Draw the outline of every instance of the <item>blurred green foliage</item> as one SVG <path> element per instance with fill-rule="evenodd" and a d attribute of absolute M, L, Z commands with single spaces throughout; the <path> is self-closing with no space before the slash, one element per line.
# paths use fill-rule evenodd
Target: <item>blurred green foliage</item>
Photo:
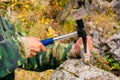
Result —
<path fill-rule="evenodd" d="M 104 56 L 105 59 L 109 64 L 111 68 L 111 70 L 116 70 L 120 71 L 120 63 L 113 58 L 111 54 L 106 54 L 105 58 Z"/>
<path fill-rule="evenodd" d="M 68 17 L 66 20 L 65 24 L 63 26 L 63 30 L 68 33 L 69 32 L 77 31 L 76 30 L 76 26 L 75 28 L 76 24 L 75 20 L 71 19 L 73 18 Z"/>
<path fill-rule="evenodd" d="M 58 0 L 58 4 L 62 7 L 67 3 L 70 1 L 68 0 Z"/>

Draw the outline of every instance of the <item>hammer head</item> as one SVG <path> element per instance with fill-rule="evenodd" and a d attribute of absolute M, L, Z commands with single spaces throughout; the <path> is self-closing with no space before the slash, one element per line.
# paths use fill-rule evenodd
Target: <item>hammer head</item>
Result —
<path fill-rule="evenodd" d="M 76 20 L 77 26 L 77 30 L 78 36 L 82 38 L 84 49 L 86 54 L 87 52 L 87 36 L 84 26 L 83 20 L 81 18 L 80 20 Z"/>
<path fill-rule="evenodd" d="M 85 31 L 84 24 L 82 19 L 78 20 L 76 20 L 76 22 L 78 26 L 77 25 L 77 30 L 78 36 L 82 38 L 83 43 L 84 44 L 80 46 L 80 54 L 82 59 L 84 63 L 89 64 L 90 60 L 90 53 L 88 48 L 87 47 L 87 35 Z"/>

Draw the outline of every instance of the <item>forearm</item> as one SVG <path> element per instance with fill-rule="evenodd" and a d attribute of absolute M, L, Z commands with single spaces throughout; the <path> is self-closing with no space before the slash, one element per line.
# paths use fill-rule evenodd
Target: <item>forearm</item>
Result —
<path fill-rule="evenodd" d="M 67 55 L 71 48 L 72 44 L 67 44 L 58 43 L 51 45 L 47 47 L 47 52 L 46 53 L 42 52 L 38 54 L 38 55 L 27 60 L 26 64 L 22 65 L 21 67 L 28 70 L 41 71 L 43 71 L 49 69 L 53 69 L 57 67 L 64 61 L 67 59 Z"/>

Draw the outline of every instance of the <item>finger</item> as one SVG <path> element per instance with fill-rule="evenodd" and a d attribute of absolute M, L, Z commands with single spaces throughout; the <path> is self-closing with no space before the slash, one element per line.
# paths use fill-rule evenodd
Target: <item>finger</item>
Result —
<path fill-rule="evenodd" d="M 41 49 L 39 45 L 37 46 L 35 46 L 31 47 L 31 52 L 40 52 Z"/>
<path fill-rule="evenodd" d="M 46 47 L 42 44 L 39 42 L 37 42 L 35 46 L 31 47 L 31 51 L 34 52 L 41 52 L 41 51 L 45 52 L 46 51 Z"/>
<path fill-rule="evenodd" d="M 46 48 L 41 42 L 40 45 L 40 51 L 46 52 Z"/>
<path fill-rule="evenodd" d="M 29 57 L 30 58 L 31 58 L 35 55 L 30 54 Z"/>
<path fill-rule="evenodd" d="M 92 39 L 91 36 L 87 36 L 87 39 Z"/>
<path fill-rule="evenodd" d="M 90 51 L 94 50 L 93 49 L 93 45 L 92 38 L 90 38 Z"/>
<path fill-rule="evenodd" d="M 76 43 L 76 46 L 79 47 L 81 46 L 83 42 L 82 43 L 82 38 L 79 38 Z"/>
<path fill-rule="evenodd" d="M 76 55 L 79 56 L 80 54 L 80 48 L 76 47 L 75 50 Z"/>
<path fill-rule="evenodd" d="M 32 56 L 36 56 L 37 54 L 38 53 L 33 51 L 29 54 Z"/>
<path fill-rule="evenodd" d="M 87 38 L 87 42 L 89 50 L 92 51 L 93 49 L 93 45 L 91 36 L 88 36 Z"/>
<path fill-rule="evenodd" d="M 32 55 L 30 53 L 29 58 L 32 58 Z"/>
<path fill-rule="evenodd" d="M 90 42 L 90 51 L 94 50 L 93 49 L 93 44 L 91 40 Z"/>

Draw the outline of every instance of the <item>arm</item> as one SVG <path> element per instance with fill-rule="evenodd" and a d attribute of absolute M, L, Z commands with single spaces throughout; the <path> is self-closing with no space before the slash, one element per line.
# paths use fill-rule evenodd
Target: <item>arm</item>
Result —
<path fill-rule="evenodd" d="M 15 70 L 13 69 L 15 69 L 19 66 L 25 62 L 25 58 L 21 57 L 25 54 L 25 51 L 22 44 L 20 43 L 21 41 L 19 38 L 19 36 L 16 36 L 15 33 L 14 26 L 8 22 L 8 21 L 4 19 L 0 16 L 0 78 L 7 76 L 9 74 Z"/>
<path fill-rule="evenodd" d="M 24 63 L 26 59 L 22 57 L 22 52 L 24 52 L 24 49 L 23 51 L 21 46 L 20 45 L 18 49 L 17 43 L 16 45 L 14 39 L 16 38 L 12 37 L 14 38 L 9 38 L 2 41 L 0 41 L 0 78 L 1 78 L 9 74 L 14 71 L 17 67 Z M 18 43 L 19 45 L 19 40 Z"/>
<path fill-rule="evenodd" d="M 21 67 L 28 70 L 41 71 L 43 71 L 49 69 L 55 69 L 57 67 L 64 61 L 69 57 L 71 57 L 75 58 L 80 57 L 80 48 L 82 45 L 82 40 L 81 38 L 79 39 L 78 40 L 75 44 L 70 43 L 72 44 L 70 44 L 56 43 L 52 45 L 47 46 L 47 50 L 45 54 L 45 52 L 41 52 L 41 53 L 36 55 L 36 56 L 33 57 L 28 59 L 25 64 L 24 63 Z M 93 47 L 92 42 L 90 37 L 87 37 L 87 42 L 89 50 L 90 50 L 91 52 Z"/>
<path fill-rule="evenodd" d="M 15 70 L 15 69 L 23 64 L 27 61 L 28 57 L 30 57 L 35 56 L 38 52 L 42 51 L 46 51 L 46 48 L 39 42 L 37 38 L 33 37 L 24 37 L 16 35 L 16 36 L 13 37 L 13 36 L 10 38 L 5 39 L 1 41 L 0 42 L 0 75 L 1 73 L 0 78 L 1 78 L 9 74 Z"/>
<path fill-rule="evenodd" d="M 49 69 L 54 69 L 60 65 L 61 63 L 67 59 L 67 55 L 71 48 L 72 44 L 65 44 L 59 43 L 55 43 L 55 44 L 47 46 L 47 51 L 45 52 L 41 52 L 41 53 L 36 55 L 36 56 L 33 57 L 28 59 L 25 64 L 21 66 L 23 68 L 29 70 L 39 71 L 43 71 Z"/>
<path fill-rule="evenodd" d="M 28 37 L 29 38 L 25 37 L 18 36 L 14 35 L 16 36 L 11 36 L 8 38 L 2 41 L 0 41 L 0 74 L 1 72 L 0 78 L 1 78 L 11 73 L 15 69 L 20 66 L 25 69 L 39 71 L 41 71 L 52 68 L 55 68 L 61 64 L 67 57 L 68 56 L 66 55 L 71 56 L 72 51 L 76 52 L 75 51 L 73 46 L 71 45 L 73 44 L 54 44 L 47 47 L 47 51 L 46 53 L 44 52 L 39 53 L 41 54 L 36 54 L 41 51 L 46 51 L 45 47 L 37 40 L 39 39 L 33 38 L 35 39 Z M 32 58 L 26 59 L 29 57 L 33 57 Z M 31 56 L 36 56 L 34 57 Z M 71 48 L 72 46 L 72 50 Z"/>
<path fill-rule="evenodd" d="M 6 20 L 4 19 L 0 16 L 0 80 L 1 78 L 6 76 L 12 72 L 18 67 L 26 61 L 28 57 L 33 57 L 31 56 L 37 55 L 35 54 L 40 51 L 44 51 L 47 49 L 40 43 L 39 43 L 38 39 L 33 37 L 32 38 L 30 37 L 24 37 L 20 34 L 15 34 L 14 26 Z"/>

